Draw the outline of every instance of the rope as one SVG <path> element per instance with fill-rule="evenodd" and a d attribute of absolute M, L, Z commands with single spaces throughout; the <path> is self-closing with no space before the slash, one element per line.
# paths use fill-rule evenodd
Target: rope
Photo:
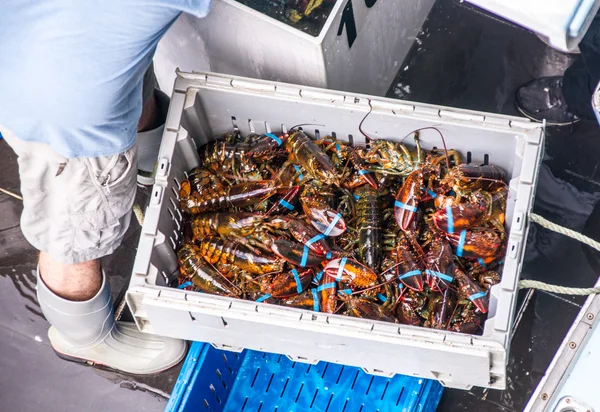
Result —
<path fill-rule="evenodd" d="M 135 216 L 140 226 L 143 226 L 144 220 L 144 215 L 142 211 L 140 206 L 138 204 L 134 204 L 132 209 Z"/>
<path fill-rule="evenodd" d="M 570 237 L 595 249 L 600 251 L 600 243 L 588 237 L 577 232 L 554 223 L 536 214 L 532 213 L 529 215 L 531 221 L 537 223 L 541 226 L 547 229 L 564 235 Z"/>
<path fill-rule="evenodd" d="M 560 294 L 586 296 L 600 293 L 600 287 L 585 288 L 565 287 L 563 286 L 550 284 L 534 280 L 520 280 L 518 284 L 519 289 L 535 289 Z M 554 223 L 534 213 L 530 213 L 529 217 L 531 221 L 536 223 L 549 230 L 566 236 L 572 238 L 597 250 L 600 251 L 600 243 L 582 234 Z"/>
<path fill-rule="evenodd" d="M 518 284 L 519 289 L 535 289 L 559 294 L 574 295 L 578 295 L 583 296 L 595 294 L 600 293 L 600 287 L 588 288 L 581 288 L 567 287 L 556 285 L 549 284 L 542 282 L 534 280 L 520 280 Z"/>

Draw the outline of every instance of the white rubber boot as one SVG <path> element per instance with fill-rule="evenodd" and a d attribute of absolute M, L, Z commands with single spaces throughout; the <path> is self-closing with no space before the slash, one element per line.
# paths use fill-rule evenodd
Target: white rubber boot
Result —
<path fill-rule="evenodd" d="M 101 288 L 97 295 L 88 301 L 80 302 L 66 300 L 54 294 L 45 284 L 38 273 L 37 292 L 38 300 L 43 313 L 51 325 L 48 335 L 51 344 L 58 356 L 66 360 L 99 365 L 131 374 L 142 375 L 158 373 L 177 365 L 185 355 L 187 348 L 186 342 L 182 340 L 141 333 L 133 323 L 115 322 L 109 286 L 104 274 Z"/>

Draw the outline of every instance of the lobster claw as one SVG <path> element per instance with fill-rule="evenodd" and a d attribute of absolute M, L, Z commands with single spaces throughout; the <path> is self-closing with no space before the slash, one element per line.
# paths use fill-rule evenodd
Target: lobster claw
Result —
<path fill-rule="evenodd" d="M 377 274 L 371 269 L 355 260 L 346 258 L 332 260 L 325 266 L 324 271 L 325 275 L 331 279 L 340 282 L 348 283 L 351 288 L 356 289 L 362 289 L 374 286 L 377 282 Z"/>
<path fill-rule="evenodd" d="M 417 269 L 403 273 L 401 274 L 402 270 L 398 270 L 398 280 L 404 285 L 410 289 L 418 292 L 423 290 L 424 281 L 423 279 L 423 275 L 422 271 Z"/>
<path fill-rule="evenodd" d="M 300 191 L 300 186 L 292 186 L 285 195 L 274 203 L 272 207 L 268 210 L 267 215 L 270 216 L 280 214 L 287 212 L 292 211 L 296 208 L 297 198 Z"/>
<path fill-rule="evenodd" d="M 470 203 L 466 204 L 460 204 L 456 206 L 448 206 L 443 209 L 439 210 L 433 214 L 433 223 L 438 230 L 451 234 L 479 225 L 485 216 L 485 209 L 474 203 Z"/>
<path fill-rule="evenodd" d="M 302 202 L 303 209 L 311 224 L 322 234 L 333 237 L 338 236 L 345 232 L 346 228 L 346 224 L 341 214 L 329 207 L 313 199 L 305 198 Z"/>
<path fill-rule="evenodd" d="M 327 255 L 331 252 L 331 248 L 326 240 L 326 236 L 317 232 L 313 227 L 309 226 L 301 219 L 289 219 L 288 229 L 294 238 L 299 242 L 310 248 L 314 252 L 319 255 Z"/>
<path fill-rule="evenodd" d="M 459 257 L 476 258 L 482 258 L 484 259 L 496 256 L 498 252 L 502 247 L 502 237 L 496 230 L 489 228 L 473 228 L 468 230 L 464 230 L 458 233 L 452 234 L 447 234 L 446 237 L 450 243 L 456 250 L 455 254 Z"/>
<path fill-rule="evenodd" d="M 363 161 L 359 154 L 357 152 L 353 152 L 352 161 L 355 167 L 358 171 L 359 176 L 363 181 L 367 183 L 375 189 L 378 189 L 378 183 L 374 176 L 371 172 L 367 170 Z"/>
<path fill-rule="evenodd" d="M 281 273 L 275 276 L 269 285 L 270 293 L 274 298 L 288 298 L 299 294 L 308 289 L 312 281 L 314 274 L 311 268 L 299 271 L 295 269 L 293 269 L 286 273 Z"/>
<path fill-rule="evenodd" d="M 409 230 L 413 221 L 417 218 L 418 205 L 420 201 L 423 190 L 423 174 L 421 170 L 415 170 L 408 176 L 396 196 L 394 207 L 394 217 L 399 227 L 405 232 Z"/>
<path fill-rule="evenodd" d="M 271 246 L 272 251 L 278 256 L 284 259 L 290 263 L 302 267 L 311 267 L 318 266 L 326 257 L 318 255 L 308 247 L 286 239 L 276 239 Z"/>
<path fill-rule="evenodd" d="M 459 295 L 463 298 L 470 300 L 477 309 L 483 313 L 487 313 L 489 304 L 489 297 L 487 293 L 483 291 L 477 283 L 467 274 L 455 265 L 454 264 L 453 273 L 455 278 L 459 286 L 458 291 Z"/>

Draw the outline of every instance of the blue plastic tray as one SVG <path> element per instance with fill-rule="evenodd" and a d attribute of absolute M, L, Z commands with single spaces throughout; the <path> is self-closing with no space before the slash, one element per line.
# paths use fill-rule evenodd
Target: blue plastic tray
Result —
<path fill-rule="evenodd" d="M 292 362 L 285 356 L 248 350 L 238 353 L 218 350 L 207 344 L 194 342 L 191 347 L 165 411 L 172 412 L 210 411 L 221 412 L 259 412 L 317 411 L 330 412 L 378 412 L 393 411 L 422 412 L 434 412 L 442 395 L 443 387 L 436 381 L 404 376 L 386 378 L 369 375 L 358 368 L 323 362 L 314 365 Z"/>

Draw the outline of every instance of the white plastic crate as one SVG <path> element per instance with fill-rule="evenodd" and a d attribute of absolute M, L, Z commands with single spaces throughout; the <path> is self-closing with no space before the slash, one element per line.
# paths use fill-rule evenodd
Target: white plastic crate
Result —
<path fill-rule="evenodd" d="M 137 324 L 142 331 L 193 340 L 208 342 L 219 348 L 237 351 L 245 348 L 288 355 L 293 360 L 312 363 L 320 360 L 361 367 L 370 373 L 392 377 L 396 373 L 435 379 L 450 387 L 467 388 L 473 385 L 504 389 L 506 382 L 506 361 L 516 302 L 517 286 L 528 228 L 528 214 L 531 210 L 543 146 L 544 134 L 542 126 L 517 118 L 408 102 L 209 73 L 179 73 L 172 98 L 160 153 L 156 181 L 144 223 L 127 298 Z M 242 133 L 276 131 L 302 123 L 316 123 L 324 126 L 304 126 L 305 132 L 312 135 L 317 128 L 322 135 L 335 132 L 338 138 L 360 144 L 365 142 L 357 126 L 369 109 L 369 99 L 373 108 L 363 127 L 367 133 L 380 138 L 398 139 L 418 128 L 435 125 L 444 134 L 448 148 L 458 149 L 465 157 L 470 152 L 473 162 L 482 163 L 489 156 L 489 162 L 504 169 L 511 179 L 506 217 L 509 230 L 508 248 L 501 284 L 492 287 L 488 318 L 483 337 L 321 313 L 187 291 L 166 287 L 166 280 L 176 277 L 177 265 L 174 247 L 180 235 L 181 214 L 178 207 L 178 184 L 184 177 L 184 172 L 198 165 L 196 146 L 204 144 L 237 126 Z M 430 129 L 420 133 L 423 148 L 442 147 L 439 135 Z"/>
<path fill-rule="evenodd" d="M 171 75 L 175 67 L 196 70 L 205 66 L 190 66 L 190 62 L 208 63 L 212 71 L 227 74 L 327 88 L 379 95 L 385 94 L 409 51 L 435 0 L 338 0 L 319 35 L 315 37 L 259 12 L 234 0 L 214 0 L 207 18 L 199 19 L 183 14 L 165 36 L 159 45 L 155 59 L 158 79 L 163 89 L 168 92 L 173 83 Z"/>

